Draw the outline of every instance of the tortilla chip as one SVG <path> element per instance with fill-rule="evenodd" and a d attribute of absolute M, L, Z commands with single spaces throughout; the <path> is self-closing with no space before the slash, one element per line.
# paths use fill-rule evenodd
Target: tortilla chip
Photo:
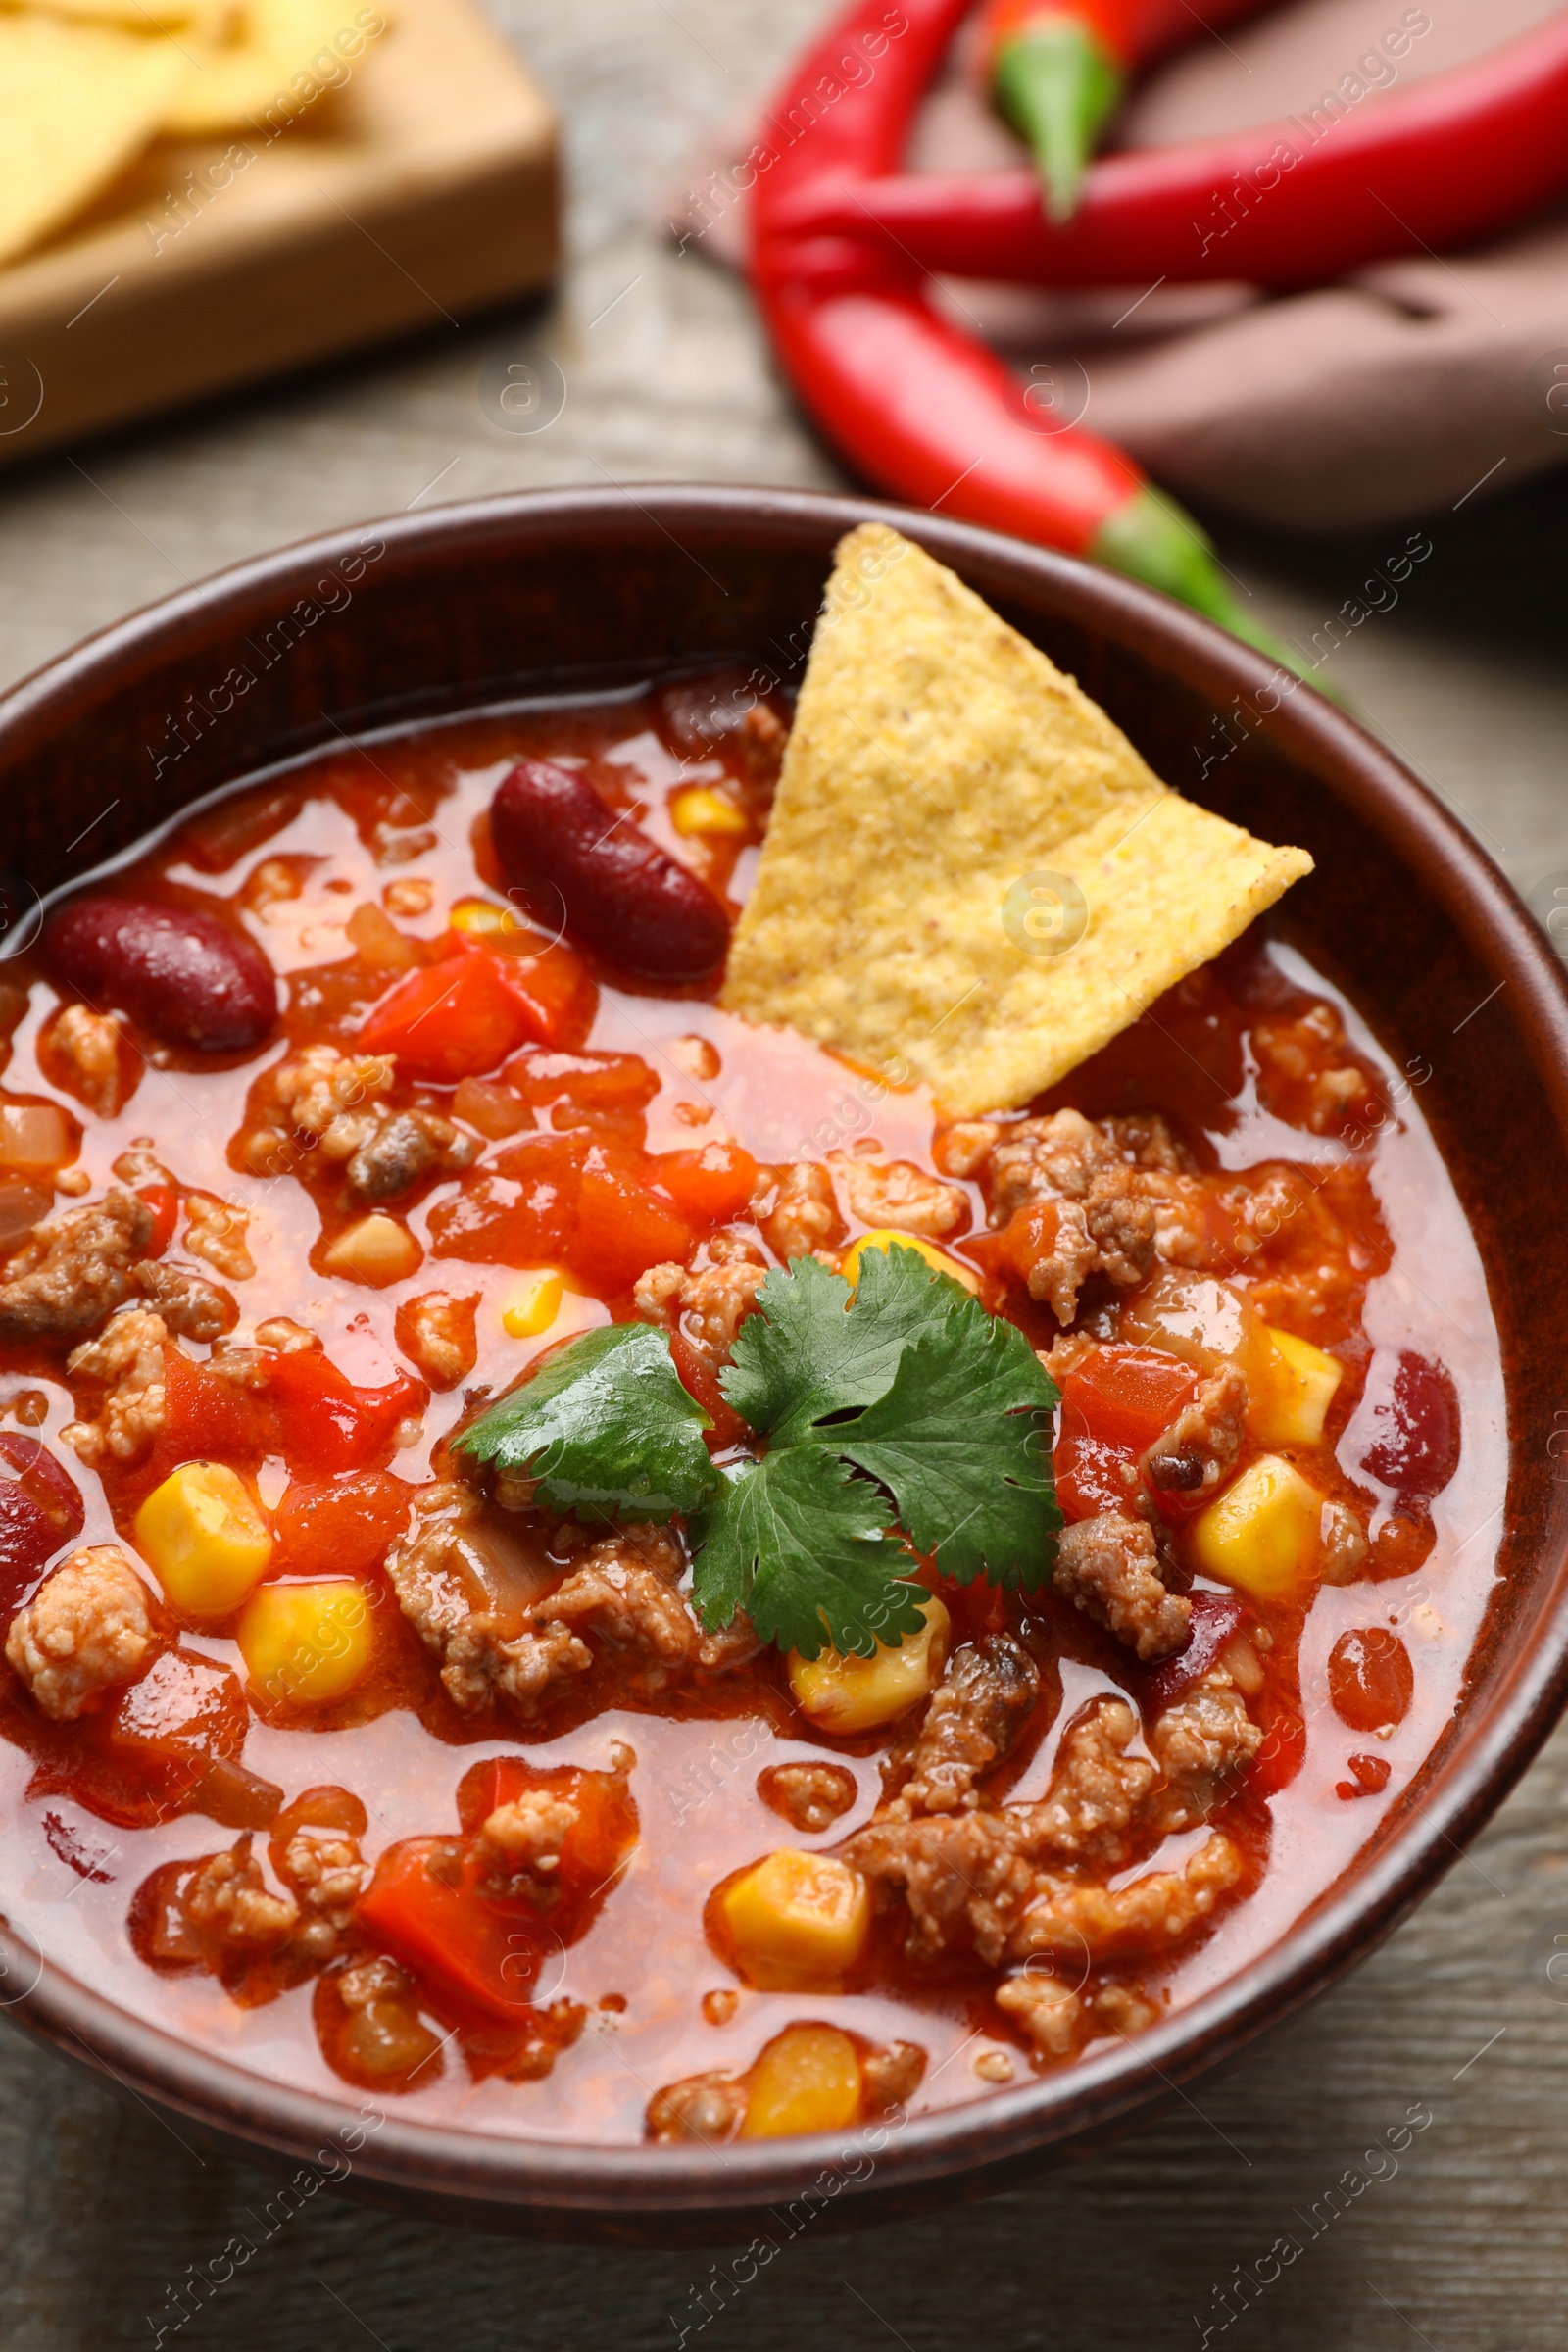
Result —
<path fill-rule="evenodd" d="M 0 0 L 0 8 L 9 15 L 19 6 L 54 17 L 116 26 L 143 35 L 151 31 L 175 31 L 190 25 L 217 39 L 232 10 L 234 0 Z"/>
<path fill-rule="evenodd" d="M 232 20 L 227 38 L 199 51 L 164 125 L 171 136 L 195 136 L 261 123 L 280 130 L 331 88 L 349 80 L 353 63 L 331 47 L 336 35 L 352 29 L 363 45 L 370 36 L 355 22 L 360 0 L 246 0 Z M 332 71 L 313 74 L 313 60 L 330 54 Z"/>
<path fill-rule="evenodd" d="M 173 41 L 40 13 L 0 13 L 0 263 L 13 259 L 68 220 L 119 173 L 148 142 L 188 67 Z"/>
<path fill-rule="evenodd" d="M 966 1116 L 1024 1104 L 1104 1045 L 1176 982 L 1213 956 L 1313 864 L 1303 851 L 1272 848 L 1167 789 L 1100 708 L 950 571 L 884 525 L 864 524 L 842 542 L 817 628 L 754 888 L 735 930 L 721 1004 L 758 1023 L 784 1023 L 866 1065 L 904 1060 L 951 1112 Z"/>

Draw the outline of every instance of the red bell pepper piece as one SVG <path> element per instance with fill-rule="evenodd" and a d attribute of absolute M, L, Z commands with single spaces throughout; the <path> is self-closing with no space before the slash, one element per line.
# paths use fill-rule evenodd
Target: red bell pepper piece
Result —
<path fill-rule="evenodd" d="M 854 466 L 878 485 L 933 508 L 1102 562 L 1177 596 L 1280 661 L 1291 660 L 1250 619 L 1228 588 L 1203 534 L 1112 445 L 1075 427 L 1044 431 L 1019 383 L 993 352 L 944 319 L 927 297 L 928 272 L 888 246 L 880 251 L 858 233 L 820 234 L 822 199 L 852 204 L 858 184 L 896 168 L 919 97 L 964 9 L 965 0 L 907 0 L 898 11 L 860 0 L 798 63 L 773 103 L 769 122 L 793 126 L 780 152 L 763 139 L 752 153 L 769 156 L 753 200 L 754 282 L 780 357 L 804 403 Z M 847 84 L 838 68 L 856 50 L 876 63 L 863 78 Z"/>
<path fill-rule="evenodd" d="M 1236 279 L 1276 289 L 1322 284 L 1380 258 L 1465 244 L 1542 207 L 1568 184 L 1568 146 L 1560 132 L 1568 103 L 1568 18 L 1560 13 L 1497 51 L 1325 122 L 1322 109 L 1219 138 L 1111 155 L 1090 166 L 1070 224 L 1044 216 L 1036 175 L 1026 171 L 895 176 L 897 158 L 870 174 L 816 175 L 774 209 L 775 232 L 799 239 L 849 236 L 875 243 L 906 269 L 1057 286 Z"/>
<path fill-rule="evenodd" d="M 520 999 L 501 976 L 500 959 L 461 939 L 454 953 L 399 981 L 370 1012 L 356 1041 L 366 1054 L 395 1054 L 405 1074 L 442 1084 L 453 1084 L 466 1076 L 476 1077 L 499 1066 L 531 1030 Z"/>
<path fill-rule="evenodd" d="M 398 1422 L 422 1410 L 430 1394 L 423 1384 L 403 1374 L 379 1389 L 356 1389 L 323 1352 L 316 1351 L 272 1356 L 267 1366 L 267 1394 L 275 1411 L 279 1447 L 293 1470 L 308 1477 L 367 1469 L 391 1451 Z"/>

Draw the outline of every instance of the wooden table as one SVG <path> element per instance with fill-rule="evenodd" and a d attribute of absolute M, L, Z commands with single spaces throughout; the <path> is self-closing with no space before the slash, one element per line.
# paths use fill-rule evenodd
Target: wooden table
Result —
<path fill-rule="evenodd" d="M 1568 2338 L 1568 2007 L 1543 1977 L 1537 1930 L 1568 1915 L 1568 1735 L 1560 1736 L 1477 1847 L 1406 1928 L 1351 1981 L 1169 2117 L 1110 2152 L 956 2217 L 794 2247 L 692 2341 L 715 2347 L 929 2352 L 1158 2352 L 1209 2341 L 1285 2352 L 1547 2352 Z M 659 201 L 697 132 L 747 103 L 822 8 L 815 0 L 509 0 L 504 16 L 566 114 L 573 173 L 572 263 L 558 306 L 465 333 L 445 325 L 395 353 L 59 459 L 0 486 L 0 674 L 15 677 L 97 625 L 217 566 L 318 527 L 507 486 L 670 475 L 820 484 L 837 478 L 777 387 L 741 291 L 697 255 L 676 260 L 654 233 Z M 1343 688 L 1443 792 L 1471 812 L 1482 838 L 1525 889 L 1568 863 L 1568 681 L 1560 667 L 1563 490 L 1437 517 L 1419 591 L 1342 649 Z M 232 2284 L 164 2343 L 261 2352 L 627 2352 L 678 2343 L 710 2257 L 553 2249 L 422 2228 L 324 2198 L 278 2228 Z M 160 2123 L 7 2036 L 0 2044 L 0 2339 L 8 2352 L 118 2352 L 155 2344 L 174 2287 L 239 2232 L 265 2233 L 273 2181 L 249 2168 L 197 2159 Z M 1352 588 L 1378 546 L 1296 551 L 1230 530 L 1221 543 L 1273 624 L 1310 633 Z M 506 432 L 480 407 L 480 367 L 545 346 L 567 381 L 564 411 L 543 433 Z M 1390 2177 L 1329 2195 L 1417 2102 L 1433 2117 Z M 1249 2311 L 1219 2298 L 1286 2231 L 1305 2250 Z"/>

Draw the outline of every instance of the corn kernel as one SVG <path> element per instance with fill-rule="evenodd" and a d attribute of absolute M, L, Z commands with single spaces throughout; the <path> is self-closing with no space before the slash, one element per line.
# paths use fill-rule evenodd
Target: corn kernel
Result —
<path fill-rule="evenodd" d="M 171 1604 L 188 1617 L 221 1617 L 241 1605 L 266 1572 L 272 1553 L 272 1536 L 249 1489 L 230 1467 L 207 1461 L 192 1461 L 175 1470 L 143 1502 L 132 1523 L 138 1548 L 154 1570 Z"/>
<path fill-rule="evenodd" d="M 763 2049 L 754 2069 L 742 2131 L 743 2137 L 767 2137 L 842 2130 L 856 2120 L 861 2101 L 860 2064 L 854 2042 L 842 2032 L 821 2024 L 789 2027 Z"/>
<path fill-rule="evenodd" d="M 419 1244 L 404 1225 L 389 1215 L 376 1210 L 344 1231 L 326 1250 L 321 1262 L 325 1272 L 379 1288 L 413 1275 L 424 1255 Z"/>
<path fill-rule="evenodd" d="M 668 804 L 670 818 L 675 831 L 680 835 L 734 836 L 746 834 L 751 828 L 746 814 L 729 797 L 707 787 L 693 786 L 673 795 Z"/>
<path fill-rule="evenodd" d="M 1250 1378 L 1250 1402 L 1248 1425 L 1259 1443 L 1269 1446 L 1292 1444 L 1313 1445 L 1321 1442 L 1328 1410 L 1343 1378 L 1343 1365 L 1314 1345 L 1279 1328 L 1264 1326 L 1268 1349 L 1259 1348 Z"/>
<path fill-rule="evenodd" d="M 831 1990 L 861 1956 L 870 1929 L 870 1892 L 861 1875 L 831 1855 L 780 1848 L 735 1881 L 721 1896 L 719 1906 L 733 1942 L 737 1970 L 752 1986 L 763 1990 Z"/>
<path fill-rule="evenodd" d="M 886 1251 L 895 1246 L 913 1250 L 935 1271 L 947 1275 L 977 1296 L 981 1288 L 980 1278 L 973 1269 L 949 1255 L 921 1237 L 893 1229 L 879 1229 L 858 1238 L 839 1260 L 839 1272 L 854 1286 L 858 1283 L 860 1258 L 867 1250 Z"/>
<path fill-rule="evenodd" d="M 560 1312 L 564 1287 L 563 1276 L 552 1268 L 532 1273 L 512 1297 L 503 1311 L 502 1320 L 505 1331 L 511 1338 L 523 1339 L 538 1336 L 550 1328 Z"/>
<path fill-rule="evenodd" d="M 1194 1562 L 1203 1573 L 1262 1598 L 1287 1597 L 1308 1580 L 1315 1567 L 1322 1497 L 1295 1467 L 1278 1455 L 1264 1455 L 1244 1472 L 1194 1522 L 1191 1539 Z"/>
<path fill-rule="evenodd" d="M 839 1736 L 860 1732 L 894 1720 L 927 1696 L 940 1677 L 948 1646 L 951 1620 L 945 1604 L 934 1595 L 921 1601 L 924 1626 L 890 1646 L 878 1642 L 874 1655 L 864 1658 L 827 1648 L 811 1661 L 792 1652 L 788 1662 L 789 1680 L 798 1704 L 816 1726 Z"/>
<path fill-rule="evenodd" d="M 451 927 L 467 936 L 486 939 L 509 938 L 523 932 L 527 927 L 513 907 L 478 899 L 463 899 L 454 905 L 448 917 Z"/>
<path fill-rule="evenodd" d="M 235 1635 L 252 1684 L 273 1701 L 292 1704 L 319 1703 L 340 1697 L 362 1680 L 370 1665 L 373 1643 L 370 1612 L 363 1585 L 349 1578 L 296 1584 L 265 1583 L 251 1596 L 240 1616 Z"/>

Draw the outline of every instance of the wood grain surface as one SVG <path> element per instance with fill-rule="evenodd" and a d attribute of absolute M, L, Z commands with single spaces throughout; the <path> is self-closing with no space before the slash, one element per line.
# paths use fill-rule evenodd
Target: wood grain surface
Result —
<path fill-rule="evenodd" d="M 346 22 L 352 58 L 335 60 L 342 85 L 306 104 L 286 92 L 240 135 L 153 145 L 72 230 L 0 272 L 0 369 L 6 389 L 0 466 L 9 468 L 96 432 L 421 327 L 433 316 L 471 318 L 502 300 L 533 294 L 555 274 L 559 257 L 556 125 L 539 87 L 470 0 L 402 0 L 372 43 Z"/>
<path fill-rule="evenodd" d="M 725 2250 L 657 2255 L 542 2247 L 419 2227 L 320 2195 L 284 2220 L 272 2179 L 188 2151 L 160 2122 L 12 2036 L 0 2036 L 0 2342 L 7 2352 L 118 2352 L 160 2342 L 193 2352 L 633 2352 L 684 2342 L 710 2352 L 1165 2352 L 1208 2342 L 1244 2352 L 1555 2352 L 1568 2336 L 1568 1991 L 1546 1974 L 1555 1933 L 1568 1934 L 1568 1732 L 1432 1899 L 1356 1976 L 1154 2127 L 1093 2159 L 951 2217 L 812 2243 L 809 2230 L 742 2284 Z M 823 7 L 808 0 L 508 0 L 500 14 L 564 112 L 571 173 L 570 264 L 557 304 L 460 334 L 443 323 L 390 359 L 312 378 L 111 444 L 82 444 L 0 486 L 0 673 L 14 678 L 94 627 L 219 565 L 316 528 L 503 486 L 680 476 L 828 484 L 839 478 L 779 389 L 741 290 L 694 251 L 676 258 L 656 233 L 662 199 L 695 141 L 749 104 Z M 1520 887 L 1568 885 L 1568 680 L 1561 665 L 1563 482 L 1424 519 L 1434 550 L 1396 609 L 1365 625 L 1333 658 L 1340 689 L 1462 811 Z M 1309 548 L 1246 537 L 1220 524 L 1221 550 L 1272 624 L 1309 639 L 1385 552 L 1381 536 Z M 544 353 L 561 370 L 565 403 L 545 430 L 507 430 L 482 385 Z M 188 2281 L 240 2236 L 258 2248 L 205 2304 Z M 1431 2120 L 1396 2148 L 1412 2109 Z"/>

